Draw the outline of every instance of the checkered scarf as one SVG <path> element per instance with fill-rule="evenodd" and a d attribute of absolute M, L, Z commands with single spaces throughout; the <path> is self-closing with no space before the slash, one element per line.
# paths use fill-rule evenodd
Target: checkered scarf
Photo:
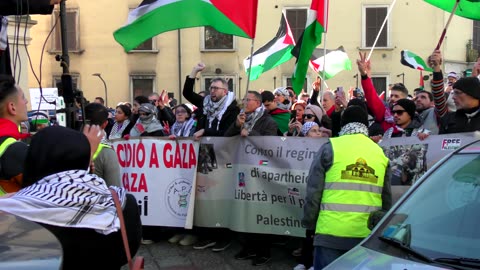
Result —
<path fill-rule="evenodd" d="M 119 230 L 120 224 L 112 196 L 104 180 L 93 174 L 89 174 L 83 170 L 71 170 L 50 175 L 40 180 L 32 185 L 22 189 L 11 197 L 7 198 L 0 198 L 0 210 L 19 216 L 32 221 L 61 227 L 84 228 L 94 229 L 98 232 L 106 235 Z M 123 206 L 125 203 L 125 198 L 126 194 L 125 189 L 111 186 L 117 193 Z"/>

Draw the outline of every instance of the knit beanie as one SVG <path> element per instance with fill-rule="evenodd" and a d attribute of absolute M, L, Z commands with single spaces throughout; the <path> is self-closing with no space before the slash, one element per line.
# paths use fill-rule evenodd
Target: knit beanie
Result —
<path fill-rule="evenodd" d="M 323 110 L 318 106 L 310 104 L 306 106 L 305 110 L 309 109 L 314 113 L 317 120 L 320 121 L 321 121 L 324 114 Z"/>
<path fill-rule="evenodd" d="M 353 106 L 348 106 L 343 113 L 341 119 L 341 127 L 345 126 L 347 124 L 355 122 L 363 124 L 368 127 L 368 116 L 365 110 L 361 107 L 357 105 L 351 105 Z"/>
<path fill-rule="evenodd" d="M 400 106 L 410 115 L 411 119 L 413 119 L 415 115 L 416 107 L 415 103 L 412 100 L 404 98 L 405 99 L 400 99 L 393 105 L 397 105 Z"/>
<path fill-rule="evenodd" d="M 447 78 L 450 77 L 452 77 L 458 80 L 459 78 L 459 76 L 455 73 L 457 72 L 452 72 L 454 71 L 450 72 L 449 72 L 447 76 Z"/>
<path fill-rule="evenodd" d="M 319 125 L 315 122 L 305 122 L 302 127 L 301 132 L 301 133 L 303 136 L 307 136 L 307 134 L 312 127 L 314 126 L 318 126 Z"/>
<path fill-rule="evenodd" d="M 276 94 L 280 94 L 286 97 L 287 99 L 290 96 L 288 90 L 284 87 L 278 87 L 280 88 L 276 88 L 273 93 Z"/>
<path fill-rule="evenodd" d="M 453 86 L 453 89 L 457 89 L 476 99 L 480 99 L 480 81 L 478 78 L 474 77 L 464 77 L 455 82 Z"/>

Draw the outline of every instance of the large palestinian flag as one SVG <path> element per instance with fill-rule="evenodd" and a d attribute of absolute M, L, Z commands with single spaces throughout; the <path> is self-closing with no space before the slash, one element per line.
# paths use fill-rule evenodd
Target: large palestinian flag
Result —
<path fill-rule="evenodd" d="M 480 0 L 460 0 L 458 7 L 455 12 L 455 14 L 462 17 L 471 19 L 476 20 L 480 20 Z M 451 13 L 455 4 L 457 0 L 423 0 L 426 2 L 439 8 L 443 10 Z"/>
<path fill-rule="evenodd" d="M 326 30 L 328 18 L 328 4 L 329 0 L 312 0 L 312 2 L 307 17 L 306 27 L 300 39 L 292 52 L 293 55 L 298 55 L 294 72 L 292 76 L 292 85 L 297 96 L 302 90 L 302 89 L 311 57 L 314 50 L 321 42 L 323 32 Z"/>
<path fill-rule="evenodd" d="M 285 14 L 282 13 L 280 24 L 280 26 L 275 37 L 259 49 L 253 53 L 253 57 L 249 56 L 244 61 L 244 65 L 247 76 L 250 71 L 250 80 L 257 80 L 261 74 L 291 59 L 294 56 L 290 53 L 295 44 L 294 38 L 287 20 Z M 250 67 L 250 61 L 252 62 Z"/>
<path fill-rule="evenodd" d="M 117 42 L 123 46 L 127 52 L 135 48 L 145 41 L 161 33 L 177 29 L 204 26 L 210 26 L 223 33 L 249 38 L 254 38 L 255 34 L 257 11 L 258 0 L 148 0 L 144 0 L 138 7 L 129 13 L 127 24 L 114 32 L 114 37 Z"/>
<path fill-rule="evenodd" d="M 430 71 L 428 72 L 433 72 L 433 70 L 427 66 L 424 60 L 419 56 L 407 50 L 402 50 L 401 53 L 401 63 L 404 65 L 414 69 L 421 70 Z"/>
<path fill-rule="evenodd" d="M 327 80 L 333 77 L 340 72 L 344 70 L 352 70 L 352 63 L 344 49 L 343 46 L 341 46 L 335 50 L 326 50 L 326 56 L 323 49 L 315 49 L 313 53 L 311 58 L 310 65 L 314 71 L 320 75 L 322 79 Z"/>

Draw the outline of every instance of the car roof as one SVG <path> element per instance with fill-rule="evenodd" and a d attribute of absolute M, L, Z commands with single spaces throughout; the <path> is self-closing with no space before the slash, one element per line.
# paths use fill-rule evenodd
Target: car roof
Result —
<path fill-rule="evenodd" d="M 472 143 L 467 145 L 461 149 L 460 148 L 458 152 L 459 154 L 470 153 L 480 153 L 480 140 L 478 140 Z"/>
<path fill-rule="evenodd" d="M 40 225 L 36 223 L 8 213 L 0 211 L 0 269 L 36 269 L 47 270 L 54 269 L 61 269 L 63 253 L 61 245 L 57 238 L 49 231 Z"/>

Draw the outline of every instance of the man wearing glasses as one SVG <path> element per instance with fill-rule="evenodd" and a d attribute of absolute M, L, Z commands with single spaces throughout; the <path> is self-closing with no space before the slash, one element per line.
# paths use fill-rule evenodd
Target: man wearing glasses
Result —
<path fill-rule="evenodd" d="M 198 63 L 192 70 L 190 75 L 186 79 L 182 94 L 188 101 L 197 107 L 197 125 L 196 130 L 193 136 L 197 140 L 204 136 L 220 137 L 224 135 L 229 126 L 234 123 L 239 113 L 239 109 L 236 102 L 234 93 L 228 90 L 228 82 L 222 78 L 214 78 L 211 82 L 209 89 L 209 94 L 203 96 L 194 92 L 194 84 L 198 73 L 204 70 L 206 66 L 202 63 Z M 201 249 L 212 248 L 212 251 L 217 252 L 223 251 L 229 247 L 231 243 L 231 233 L 228 229 L 220 228 L 202 228 L 202 239 L 192 248 Z"/>
<path fill-rule="evenodd" d="M 231 136 L 240 135 L 244 137 L 249 136 L 276 136 L 278 127 L 277 123 L 273 119 L 265 108 L 262 103 L 262 95 L 256 91 L 248 91 L 247 94 L 243 100 L 244 108 L 237 117 L 236 121 L 229 128 L 225 134 L 225 136 Z"/>
<path fill-rule="evenodd" d="M 205 65 L 203 63 L 199 63 L 193 68 L 191 73 L 186 79 L 183 90 L 183 96 L 190 102 L 197 107 L 202 114 L 198 115 L 197 130 L 194 134 L 195 139 L 198 139 L 203 136 L 223 136 L 228 128 L 235 120 L 239 112 L 234 93 L 228 90 L 228 82 L 222 78 L 214 78 L 211 82 L 209 89 L 209 94 L 204 97 L 194 92 L 194 85 L 197 74 L 205 69 Z"/>
<path fill-rule="evenodd" d="M 440 119 L 440 134 L 464 132 L 468 132 L 480 130 L 480 81 L 476 76 L 461 78 L 453 84 L 453 89 L 450 94 L 456 107 L 456 111 L 454 112 L 448 110 L 445 93 L 444 92 L 443 74 L 441 69 L 442 61 L 442 56 L 440 50 L 437 50 L 432 53 L 428 60 L 428 64 L 434 69 L 432 81 L 431 82 L 435 105 Z"/>

